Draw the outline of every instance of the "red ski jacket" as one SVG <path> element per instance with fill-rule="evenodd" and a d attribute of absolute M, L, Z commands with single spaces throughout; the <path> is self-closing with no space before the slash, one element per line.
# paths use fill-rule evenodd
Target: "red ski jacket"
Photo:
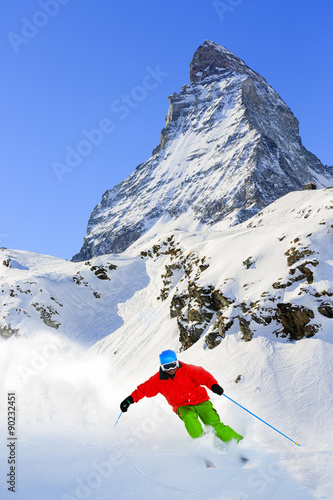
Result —
<path fill-rule="evenodd" d="M 173 378 L 160 369 L 160 371 L 154 375 L 145 382 L 139 385 L 135 391 L 131 395 L 135 403 L 145 397 L 153 397 L 160 393 L 164 396 L 175 412 L 180 406 L 187 405 L 196 405 L 210 399 L 206 390 L 202 385 L 206 386 L 210 389 L 213 384 L 218 384 L 217 380 L 208 372 L 201 367 L 189 364 L 179 363 L 179 367 L 176 372 Z"/>

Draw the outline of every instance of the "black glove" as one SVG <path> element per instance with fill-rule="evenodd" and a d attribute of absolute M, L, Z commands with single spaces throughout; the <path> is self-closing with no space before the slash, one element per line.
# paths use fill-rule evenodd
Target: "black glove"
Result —
<path fill-rule="evenodd" d="M 222 387 L 217 384 L 213 384 L 211 388 L 212 392 L 213 392 L 219 395 L 222 395 L 224 391 Z"/>
<path fill-rule="evenodd" d="M 121 402 L 120 407 L 121 411 L 123 412 L 127 412 L 129 406 L 134 403 L 132 396 L 130 396 Z"/>

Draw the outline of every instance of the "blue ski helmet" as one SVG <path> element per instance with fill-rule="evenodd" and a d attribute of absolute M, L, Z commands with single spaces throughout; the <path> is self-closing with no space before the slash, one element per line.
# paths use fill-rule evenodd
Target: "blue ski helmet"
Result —
<path fill-rule="evenodd" d="M 173 363 L 171 362 L 177 361 L 177 356 L 174 350 L 164 350 L 159 356 L 160 360 L 160 364 L 163 365 L 169 363 Z"/>

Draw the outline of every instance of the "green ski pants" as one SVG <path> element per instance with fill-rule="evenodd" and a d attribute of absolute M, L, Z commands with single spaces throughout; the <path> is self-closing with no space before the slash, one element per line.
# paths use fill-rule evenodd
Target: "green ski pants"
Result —
<path fill-rule="evenodd" d="M 222 423 L 218 414 L 209 400 L 194 406 L 182 406 L 177 409 L 177 414 L 184 423 L 187 431 L 192 438 L 200 438 L 203 434 L 203 428 L 199 420 L 199 416 L 203 424 L 212 426 L 217 436 L 223 441 L 227 443 L 233 439 L 236 439 L 238 443 L 243 437 L 237 433 L 230 427 Z"/>

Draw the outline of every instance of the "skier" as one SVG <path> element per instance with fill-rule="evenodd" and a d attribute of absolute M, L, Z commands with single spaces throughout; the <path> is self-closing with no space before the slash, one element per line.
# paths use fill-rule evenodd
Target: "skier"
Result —
<path fill-rule="evenodd" d="M 122 412 L 126 412 L 131 404 L 136 403 L 144 397 L 153 397 L 160 393 L 164 396 L 175 412 L 181 419 L 184 423 L 187 431 L 192 438 L 198 438 L 202 436 L 204 432 L 199 417 L 204 424 L 212 426 L 217 436 L 226 443 L 234 439 L 239 442 L 243 437 L 228 426 L 222 423 L 218 414 L 214 408 L 210 400 L 207 392 L 203 385 L 207 387 L 213 392 L 219 395 L 223 395 L 223 389 L 212 375 L 201 367 L 185 363 L 178 361 L 176 353 L 172 350 L 166 350 L 159 355 L 160 361 L 160 367 L 159 372 L 154 375 L 145 382 L 139 385 L 135 391 L 120 403 L 120 408 Z"/>

